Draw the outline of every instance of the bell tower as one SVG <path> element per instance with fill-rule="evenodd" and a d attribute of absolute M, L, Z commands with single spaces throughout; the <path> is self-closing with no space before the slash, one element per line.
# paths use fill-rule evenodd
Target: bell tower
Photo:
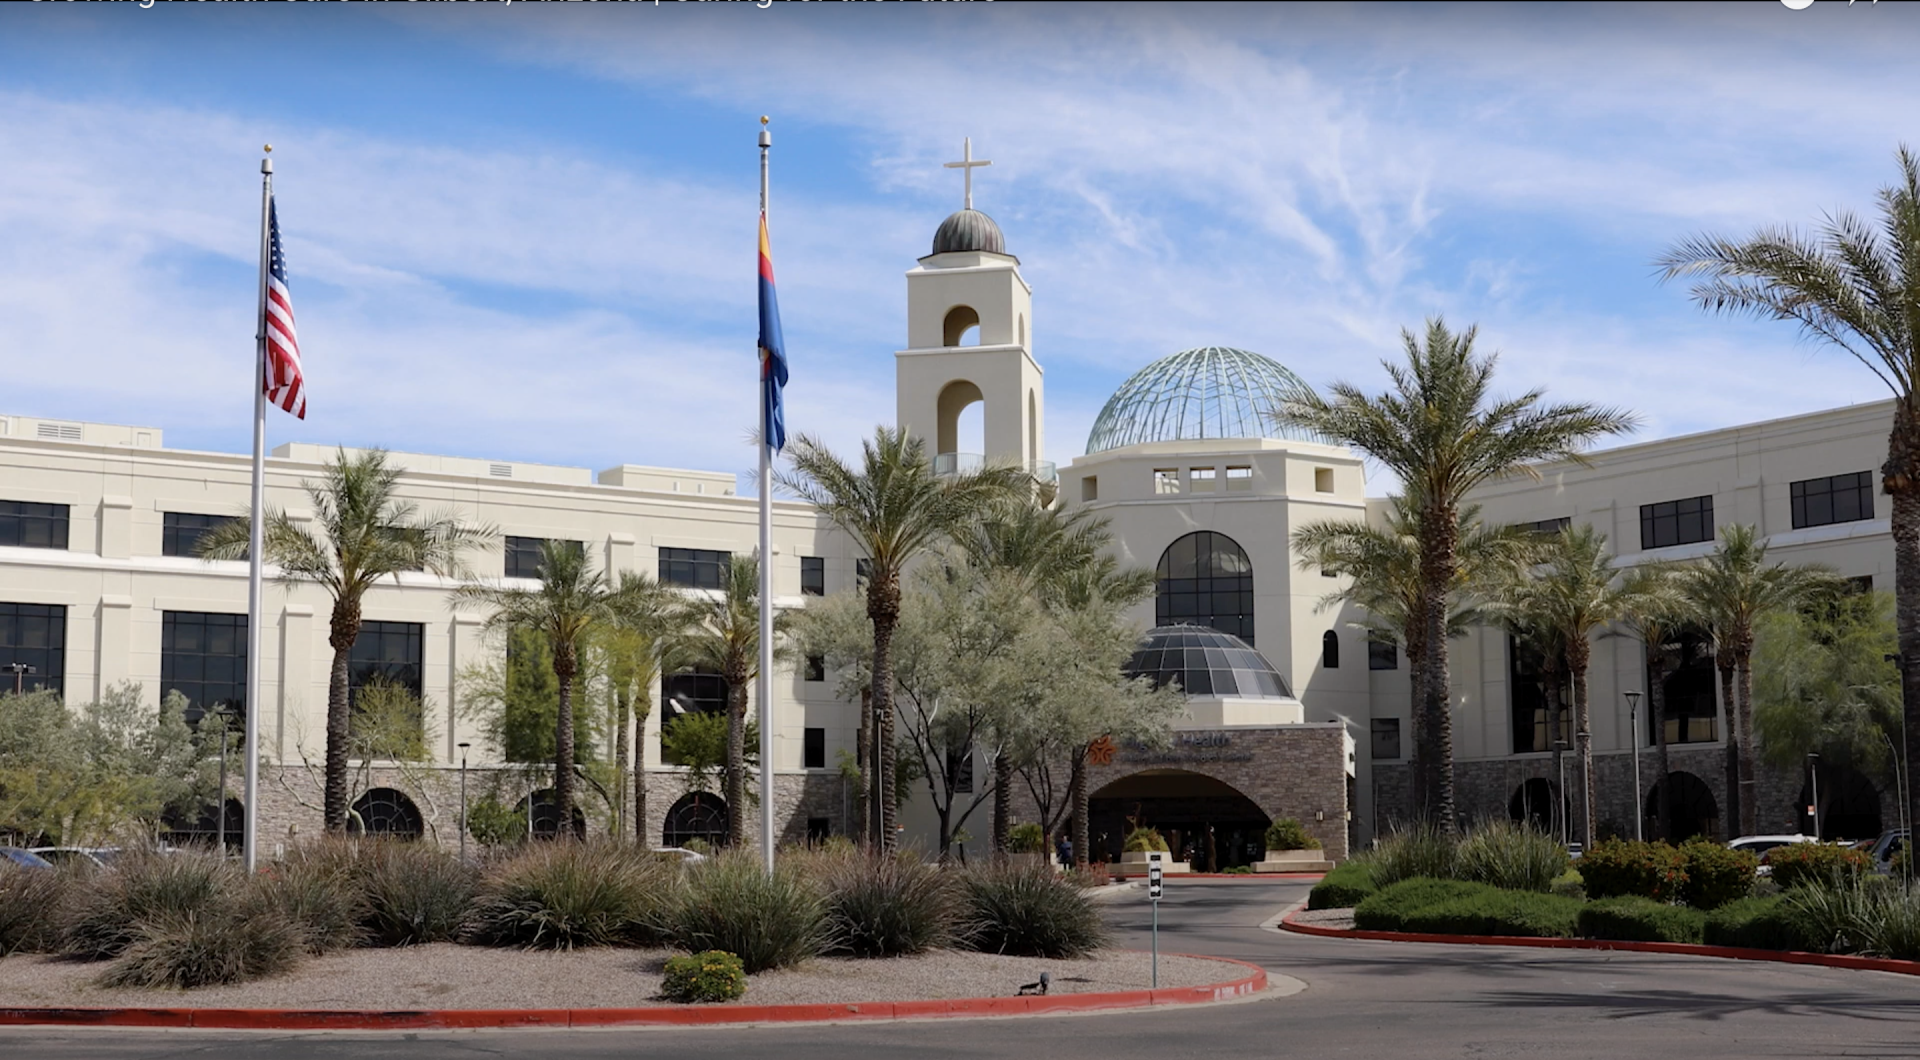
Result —
<path fill-rule="evenodd" d="M 1030 353 L 1031 290 L 1020 274 L 1018 259 L 1006 251 L 1003 233 L 991 218 L 971 207 L 971 170 L 991 162 L 972 159 L 969 139 L 961 161 L 945 164 L 962 170 L 965 180 L 964 208 L 946 218 L 935 233 L 931 252 L 908 271 L 908 347 L 896 353 L 897 424 L 911 435 L 923 439 L 939 470 L 967 470 L 981 459 L 1014 463 L 1038 473 L 1042 465 L 1043 372 Z M 983 404 L 984 453 L 963 453 L 958 426 L 961 415 L 976 402 Z"/>

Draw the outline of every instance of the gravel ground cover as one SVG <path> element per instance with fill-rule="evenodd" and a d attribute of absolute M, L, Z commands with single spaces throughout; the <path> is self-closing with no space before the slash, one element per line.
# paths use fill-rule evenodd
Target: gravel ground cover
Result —
<path fill-rule="evenodd" d="M 1294 916 L 1294 922 L 1302 924 L 1333 929 L 1354 930 L 1354 910 L 1350 908 L 1336 908 L 1338 909 L 1303 910 Z"/>
<path fill-rule="evenodd" d="M 18 954 L 0 960 L 0 1006 L 295 1008 L 374 1010 L 629 1007 L 655 1004 L 667 950 L 599 949 L 555 953 L 434 944 L 396 949 L 368 949 L 311 959 L 289 974 L 262 981 L 187 991 L 104 989 L 93 984 L 106 965 Z M 918 957 L 861 960 L 824 958 L 751 977 L 745 997 L 734 1004 L 802 1004 L 1007 996 L 1049 971 L 1052 994 L 1146 989 L 1150 982 L 1150 957 L 1146 953 L 1111 951 L 1083 960 L 1055 960 L 942 950 Z M 1161 955 L 1160 986 L 1193 986 L 1241 978 L 1247 970 L 1226 962 Z"/>

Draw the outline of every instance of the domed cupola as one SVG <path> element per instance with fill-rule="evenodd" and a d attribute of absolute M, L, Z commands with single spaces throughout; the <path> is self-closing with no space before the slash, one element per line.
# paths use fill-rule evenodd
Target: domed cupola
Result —
<path fill-rule="evenodd" d="M 970 208 L 965 208 L 950 215 L 940 224 L 933 238 L 931 253 L 935 255 L 956 252 L 985 252 L 1003 255 L 1007 253 L 1003 234 L 997 223 L 984 213 Z"/>
<path fill-rule="evenodd" d="M 1130 376 L 1103 406 L 1088 437 L 1087 455 L 1131 445 L 1171 441 L 1266 438 L 1319 441 L 1310 433 L 1278 428 L 1268 414 L 1282 402 L 1309 389 L 1298 376 L 1266 356 L 1239 349 L 1211 346 L 1186 350 L 1156 361 Z"/>

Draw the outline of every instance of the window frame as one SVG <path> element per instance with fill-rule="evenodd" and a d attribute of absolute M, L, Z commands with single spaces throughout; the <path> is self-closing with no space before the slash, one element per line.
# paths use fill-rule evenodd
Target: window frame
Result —
<path fill-rule="evenodd" d="M 1403 751 L 1401 719 L 1397 717 L 1385 718 L 1370 718 L 1369 758 L 1375 761 L 1398 761 L 1404 757 Z M 1382 754 L 1383 743 L 1389 737 L 1391 741 L 1391 754 Z"/>
<path fill-rule="evenodd" d="M 803 596 L 825 596 L 825 557 L 809 556 L 801 556 L 800 561 L 800 591 Z"/>
<path fill-rule="evenodd" d="M 189 702 L 185 720 L 197 730 L 203 718 L 223 705 L 235 708 L 235 716 L 228 718 L 228 728 L 244 731 L 248 657 L 248 616 L 244 614 L 168 610 L 162 613 L 160 694 L 163 698 L 177 689 Z M 223 660 L 233 672 L 224 680 L 205 677 L 208 660 Z M 218 629 L 231 638 L 227 652 L 210 651 L 207 646 L 215 643 Z M 202 649 L 195 651 L 183 650 L 180 640 L 197 632 Z M 223 686 L 226 695 L 209 699 L 210 693 Z M 182 668 L 201 674 L 197 677 L 182 677 Z M 192 693 L 184 685 L 194 686 Z"/>
<path fill-rule="evenodd" d="M 24 501 L 0 500 L 0 546 L 31 548 L 65 551 L 70 549 L 71 505 Z M 39 533 L 29 532 L 33 527 L 41 528 Z"/>
<path fill-rule="evenodd" d="M 1875 519 L 1874 476 L 1870 470 L 1791 482 L 1789 494 L 1791 525 L 1796 530 Z M 1854 514 L 1844 516 L 1840 514 L 1843 497 L 1848 498 Z M 1816 518 L 1814 512 L 1816 505 L 1824 507 L 1824 518 Z"/>
<path fill-rule="evenodd" d="M 22 690 L 46 690 L 64 696 L 64 687 L 69 609 L 67 605 L 8 601 L 0 603 L 0 664 L 18 663 L 33 666 L 36 672 L 22 677 Z M 45 620 L 45 645 L 23 644 L 22 623 L 30 619 Z M 0 674 L 7 682 L 7 691 L 11 691 L 12 672 Z"/>
<path fill-rule="evenodd" d="M 1641 551 L 1710 542 L 1715 539 L 1717 530 L 1713 494 L 1640 505 Z M 1663 522 L 1671 526 L 1672 540 L 1662 540 Z M 1690 532 L 1701 536 L 1687 536 Z"/>
<path fill-rule="evenodd" d="M 721 550 L 666 547 L 659 548 L 658 565 L 658 581 L 663 585 L 678 588 L 725 590 L 733 553 Z"/>
<path fill-rule="evenodd" d="M 1395 671 L 1399 670 L 1399 646 L 1396 642 L 1369 637 L 1368 644 L 1369 671 Z"/>
<path fill-rule="evenodd" d="M 240 517 L 228 515 L 212 515 L 199 513 L 166 511 L 163 515 L 162 542 L 161 555 L 169 557 L 198 558 L 198 546 L 203 538 Z M 196 526 L 181 525 L 184 520 L 204 521 L 204 525 Z"/>
<path fill-rule="evenodd" d="M 803 727 L 803 769 L 826 769 L 826 731 L 824 727 Z"/>

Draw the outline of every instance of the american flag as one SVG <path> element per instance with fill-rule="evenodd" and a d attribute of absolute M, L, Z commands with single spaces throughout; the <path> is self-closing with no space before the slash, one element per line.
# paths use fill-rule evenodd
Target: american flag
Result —
<path fill-rule="evenodd" d="M 285 261 L 277 219 L 277 209 L 270 199 L 269 218 L 270 267 L 265 310 L 266 351 L 265 390 L 268 401 L 301 419 L 305 418 L 306 400 L 303 374 L 290 295 L 286 281 Z"/>

